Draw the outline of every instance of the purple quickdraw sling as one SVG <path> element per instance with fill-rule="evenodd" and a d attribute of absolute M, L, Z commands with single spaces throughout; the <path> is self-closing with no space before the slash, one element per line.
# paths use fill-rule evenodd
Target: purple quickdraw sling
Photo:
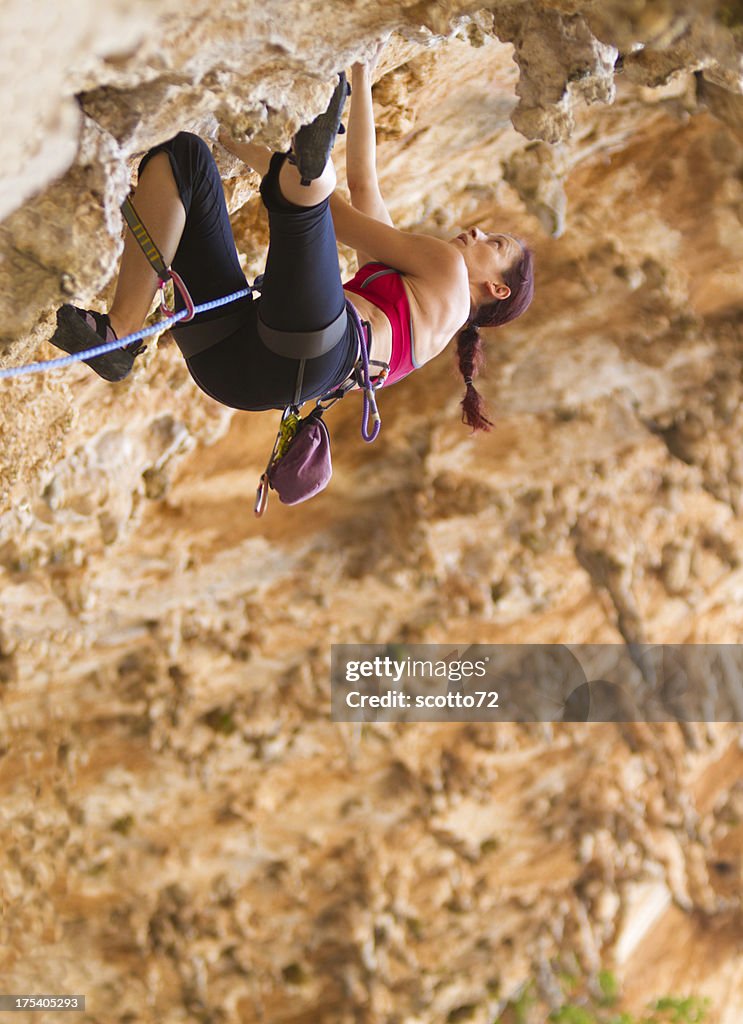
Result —
<path fill-rule="evenodd" d="M 388 372 L 388 365 L 382 372 L 375 383 L 371 382 L 369 367 L 368 342 L 365 325 L 371 330 L 367 322 L 362 322 L 357 310 L 350 301 L 346 299 L 346 308 L 354 324 L 360 343 L 362 367 L 362 385 L 364 392 L 364 401 L 361 428 L 361 435 L 365 442 L 369 443 L 375 440 L 381 428 L 381 419 L 378 409 L 374 392 L 379 387 L 383 386 Z M 373 426 L 371 432 L 367 429 L 370 410 L 373 421 Z"/>

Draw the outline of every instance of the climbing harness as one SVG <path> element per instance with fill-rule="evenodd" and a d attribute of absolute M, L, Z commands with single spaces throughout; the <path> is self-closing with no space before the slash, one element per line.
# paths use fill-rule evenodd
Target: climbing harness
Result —
<path fill-rule="evenodd" d="M 361 427 L 361 436 L 367 444 L 375 440 L 382 426 L 374 392 L 385 383 L 390 364 L 368 359 L 368 348 L 371 342 L 371 326 L 368 321 L 361 321 L 358 312 L 350 301 L 346 299 L 346 310 L 352 321 L 359 343 L 360 355 L 349 378 L 336 389 L 317 399 L 315 406 L 306 418 L 299 416 L 300 371 L 294 402 L 285 407 L 269 459 L 258 485 L 254 510 L 256 517 L 262 516 L 267 506 L 269 489 L 276 490 L 282 503 L 293 505 L 309 499 L 326 487 L 332 475 L 332 465 L 329 430 L 322 418 L 325 411 L 342 398 L 357 384 L 364 390 L 364 403 Z M 381 371 L 372 382 L 369 365 L 381 366 Z M 371 412 L 373 426 L 369 430 L 369 416 Z"/>

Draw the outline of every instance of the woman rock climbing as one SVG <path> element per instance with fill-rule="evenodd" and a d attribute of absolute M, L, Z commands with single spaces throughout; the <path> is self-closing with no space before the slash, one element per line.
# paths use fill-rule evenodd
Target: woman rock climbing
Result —
<path fill-rule="evenodd" d="M 384 382 L 387 387 L 439 355 L 456 336 L 459 366 L 466 383 L 462 420 L 475 429 L 490 428 L 473 381 L 481 360 L 480 327 L 504 324 L 524 312 L 533 297 L 532 253 L 512 235 L 472 229 L 449 241 L 394 229 L 377 181 L 371 84 L 374 61 L 353 66 L 351 108 L 348 126 L 347 175 L 351 204 L 335 192 L 336 174 L 330 157 L 348 88 L 342 74 L 326 112 L 298 132 L 289 155 L 219 134 L 221 144 L 262 175 L 260 193 L 269 217 L 270 241 L 260 298 L 247 297 L 172 329 L 197 385 L 214 399 L 233 408 L 251 410 L 282 408 L 322 396 L 353 380 L 360 351 L 357 318 L 347 315 L 347 298 L 370 327 L 368 356 L 373 365 L 390 367 Z M 245 287 L 225 203 L 220 176 L 207 144 L 194 135 L 183 132 L 150 150 L 141 161 L 135 198 L 137 211 L 165 260 L 185 281 L 196 304 Z M 107 315 L 66 305 L 58 313 L 58 327 L 52 341 L 67 352 L 77 352 L 140 330 L 149 311 L 159 281 L 128 229 L 114 300 Z M 138 343 L 89 360 L 91 367 L 108 380 L 122 380 L 142 348 Z M 345 286 L 341 283 L 336 239 L 357 250 L 361 269 Z"/>

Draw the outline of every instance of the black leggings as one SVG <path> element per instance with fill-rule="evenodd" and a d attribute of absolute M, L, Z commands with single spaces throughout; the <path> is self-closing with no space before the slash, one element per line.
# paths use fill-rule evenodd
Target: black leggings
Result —
<path fill-rule="evenodd" d="M 260 191 L 269 219 L 270 241 L 260 300 L 244 299 L 196 316 L 194 323 L 214 323 L 215 332 L 219 332 L 219 321 L 240 311 L 240 325 L 218 343 L 186 360 L 190 372 L 199 387 L 218 402 L 237 409 L 258 410 L 283 407 L 293 400 L 299 360 L 277 355 L 264 345 L 257 332 L 257 312 L 268 327 L 287 332 L 319 331 L 336 320 L 344 308 L 345 298 L 342 288 L 334 229 L 327 199 L 313 207 L 300 207 L 285 201 L 280 192 L 277 179 L 285 155 L 274 154 Z M 139 174 L 154 155 L 166 151 L 186 214 L 185 229 L 172 264 L 187 286 L 196 305 L 246 287 L 246 279 L 239 263 L 223 192 L 221 178 L 207 143 L 191 133 L 181 132 L 172 139 L 153 147 L 140 162 Z M 300 402 L 316 398 L 340 385 L 350 373 L 357 356 L 356 336 L 350 318 L 343 338 L 329 353 L 306 361 Z M 185 307 L 176 291 L 176 310 Z M 178 324 L 172 331 L 178 340 Z"/>

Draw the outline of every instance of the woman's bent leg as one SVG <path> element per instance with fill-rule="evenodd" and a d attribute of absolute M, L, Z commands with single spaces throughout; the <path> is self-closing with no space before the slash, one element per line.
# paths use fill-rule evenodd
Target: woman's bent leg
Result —
<path fill-rule="evenodd" d="M 290 201 L 284 196 L 281 176 L 285 162 L 285 154 L 275 154 L 261 184 L 261 195 L 269 217 L 270 241 L 259 308 L 260 318 L 267 326 L 277 331 L 296 332 L 318 331 L 337 320 L 344 308 L 345 298 L 341 281 L 335 233 L 327 196 L 313 206 L 301 206 Z M 289 166 L 296 175 L 296 168 Z"/>
<path fill-rule="evenodd" d="M 198 136 L 181 131 L 173 138 L 152 148 L 139 163 L 140 184 L 134 199 L 136 209 L 157 245 L 161 247 L 154 229 L 158 213 L 154 212 L 153 228 L 140 200 L 140 188 L 146 185 L 150 171 L 169 162 L 169 176 L 176 191 L 184 217 L 181 233 L 174 251 L 172 246 L 173 236 L 165 241 L 165 248 L 161 248 L 164 259 L 183 279 L 195 305 L 221 297 L 246 286 L 245 276 L 240 265 L 227 209 L 220 175 L 208 145 Z M 229 306 L 198 315 L 196 320 L 203 322 L 223 316 L 230 310 Z M 175 304 L 177 310 L 184 308 L 183 300 L 176 289 Z M 135 250 L 139 248 L 130 231 L 128 239 Z M 156 287 L 156 275 L 152 270 L 152 277 Z M 149 297 L 150 304 L 154 294 L 154 287 Z M 119 297 L 118 290 L 112 311 Z"/>
<path fill-rule="evenodd" d="M 257 313 L 263 325 L 292 334 L 320 330 L 337 320 L 346 307 L 340 275 L 335 234 L 327 198 L 310 208 L 289 202 L 283 194 L 279 178 L 285 155 L 274 154 L 261 185 L 261 194 L 269 215 L 270 245 Z M 295 400 L 299 361 L 304 358 L 301 351 L 285 357 L 268 348 L 261 337 L 261 327 L 257 324 L 257 333 L 237 334 L 190 359 L 189 366 L 198 384 L 215 399 L 235 408 L 248 409 L 281 408 Z M 345 330 L 335 347 L 320 357 L 306 359 L 299 403 L 322 396 L 341 384 L 349 375 L 357 357 L 357 341 L 351 322 L 347 318 Z M 236 146 L 237 155 L 260 162 L 266 152 L 256 147 L 256 153 L 240 153 Z"/>
<path fill-rule="evenodd" d="M 335 169 L 331 160 L 328 161 L 321 175 L 306 185 L 301 185 L 301 175 L 297 167 L 286 160 L 283 164 L 279 173 L 279 186 L 283 197 L 289 202 L 301 207 L 309 207 L 317 205 L 330 196 L 336 187 L 337 181 Z"/>
<path fill-rule="evenodd" d="M 171 263 L 176 253 L 186 222 L 186 214 L 168 158 L 164 153 L 159 153 L 147 165 L 139 180 L 134 197 L 137 211 L 167 264 Z M 158 276 L 145 256 L 131 229 L 127 227 L 122 258 L 113 303 L 109 312 L 109 318 L 118 338 L 140 330 L 151 307 L 158 285 Z"/>
<path fill-rule="evenodd" d="M 140 162 L 136 201 L 138 213 L 166 261 L 181 275 L 196 305 L 245 289 L 246 281 L 238 260 L 220 177 L 208 146 L 198 137 L 188 133 L 180 133 L 173 138 L 151 149 Z M 50 342 L 68 353 L 83 353 L 103 341 L 124 340 L 127 334 L 140 329 L 152 303 L 157 285 L 157 277 L 131 233 L 127 228 L 123 258 L 110 315 L 65 304 L 57 310 L 57 326 Z M 134 359 L 146 348 L 138 341 L 84 361 L 107 381 L 123 381 L 131 371 Z M 218 308 L 196 316 L 193 323 L 204 323 L 225 316 L 224 309 Z M 185 305 L 177 290 L 174 303 L 179 311 Z"/>
<path fill-rule="evenodd" d="M 302 186 L 300 173 L 295 165 L 286 160 L 280 170 L 279 183 L 281 194 L 286 200 L 300 206 L 309 206 L 316 205 L 329 196 L 335 188 L 337 179 L 332 161 L 328 161 L 322 175 L 306 186 Z M 273 153 L 267 147 L 248 142 L 239 142 L 231 137 L 225 130 L 221 130 L 218 136 L 219 141 L 228 151 L 237 156 L 247 165 L 263 176 L 267 175 Z"/>

